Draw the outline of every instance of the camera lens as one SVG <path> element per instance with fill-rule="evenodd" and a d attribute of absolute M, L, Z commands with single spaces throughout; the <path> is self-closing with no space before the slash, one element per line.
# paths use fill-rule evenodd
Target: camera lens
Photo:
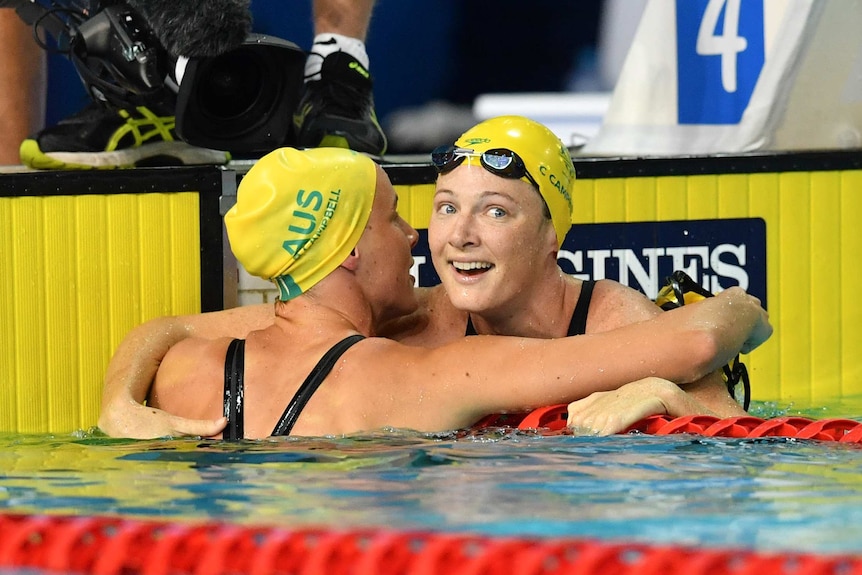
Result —
<path fill-rule="evenodd" d="M 248 50 L 239 49 L 214 59 L 207 68 L 203 76 L 198 94 L 198 102 L 200 113 L 212 121 L 224 122 L 245 117 L 262 117 L 272 105 L 275 96 L 273 88 L 265 84 L 266 78 L 265 65 L 256 54 Z"/>
<path fill-rule="evenodd" d="M 181 139 L 193 145 L 227 150 L 236 155 L 256 155 L 291 142 L 293 114 L 299 100 L 305 64 L 305 53 L 294 44 L 277 38 L 252 33 L 239 48 L 213 58 L 193 58 L 189 60 L 177 97 L 176 132 Z"/>

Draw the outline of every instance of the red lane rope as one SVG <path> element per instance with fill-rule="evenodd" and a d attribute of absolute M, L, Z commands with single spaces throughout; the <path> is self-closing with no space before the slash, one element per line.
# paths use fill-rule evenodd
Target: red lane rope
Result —
<path fill-rule="evenodd" d="M 661 575 L 677 573 L 696 575 L 792 574 L 797 575 L 862 575 L 862 557 L 850 555 L 822 555 L 806 553 L 766 553 L 749 550 L 699 549 L 659 545 L 617 543 L 575 539 L 499 538 L 465 534 L 363 530 L 286 529 L 275 527 L 249 527 L 221 523 L 185 524 L 96 517 L 50 517 L 0 514 L 0 568 L 35 569 L 47 572 L 104 575 L 302 575 L 342 573 L 384 575 L 471 575 L 488 574 L 547 575 L 568 574 Z"/>
<path fill-rule="evenodd" d="M 862 443 L 862 423 L 848 419 L 824 419 L 816 420 L 803 417 L 783 417 L 764 419 L 751 416 L 743 416 L 723 419 L 705 415 L 694 415 L 675 418 L 657 415 L 648 417 L 629 427 L 624 433 L 628 433 L 634 431 L 654 435 L 666 435 L 680 433 L 688 433 L 714 437 L 749 438 L 772 437 L 788 437 L 804 439 L 814 439 L 847 443 Z M 536 409 L 521 420 L 517 427 L 522 430 L 533 429 L 558 433 L 566 431 L 567 413 L 567 404 L 561 404 Z M 494 424 L 496 420 L 483 420 L 483 425 Z"/>

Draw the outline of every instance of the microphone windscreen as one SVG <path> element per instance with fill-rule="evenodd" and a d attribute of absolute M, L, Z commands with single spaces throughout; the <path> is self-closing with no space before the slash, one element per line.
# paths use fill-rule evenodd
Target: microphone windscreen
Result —
<path fill-rule="evenodd" d="M 147 22 L 167 52 L 173 56 L 198 57 L 214 57 L 238 47 L 250 33 L 252 21 L 250 9 L 250 0 L 126 0 L 129 6 L 138 12 Z"/>

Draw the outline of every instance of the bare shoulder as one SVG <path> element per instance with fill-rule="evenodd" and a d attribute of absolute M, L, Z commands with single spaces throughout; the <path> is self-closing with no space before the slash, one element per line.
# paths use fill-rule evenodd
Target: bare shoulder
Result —
<path fill-rule="evenodd" d="M 410 427 L 411 417 L 405 414 L 405 406 L 416 402 L 409 399 L 415 396 L 413 382 L 403 376 L 409 373 L 414 358 L 409 351 L 421 352 L 423 348 L 405 345 L 384 337 L 368 337 L 354 345 L 346 351 L 309 404 L 303 425 L 308 425 L 321 402 L 326 400 L 327 422 L 327 433 L 347 433 L 387 426 Z"/>
<path fill-rule="evenodd" d="M 451 372 L 460 371 L 462 367 L 453 365 L 460 362 L 444 361 L 460 357 L 472 348 L 464 346 L 468 339 L 463 337 L 458 341 L 443 346 L 430 349 L 406 344 L 383 337 L 370 337 L 358 343 L 345 353 L 343 363 L 339 368 L 339 377 L 344 377 L 344 383 L 352 388 L 352 392 L 359 390 L 368 398 L 376 395 L 375 401 L 390 400 L 393 404 L 414 403 L 421 394 L 429 392 L 429 386 L 451 377 Z"/>
<path fill-rule="evenodd" d="M 439 360 L 456 356 L 452 347 L 462 345 L 468 338 L 441 348 L 429 349 L 378 337 L 363 340 L 344 354 L 344 362 L 337 372 L 339 399 L 342 404 L 351 405 L 351 409 L 343 411 L 341 417 L 355 429 L 374 429 L 386 426 L 427 431 L 464 427 L 477 420 L 480 415 L 475 413 L 477 401 L 470 399 L 473 390 L 462 393 L 469 379 L 454 377 L 452 372 L 463 369 L 452 364 L 457 362 Z"/>
<path fill-rule="evenodd" d="M 430 288 L 419 288 L 422 292 L 419 297 L 420 305 L 424 307 L 430 315 L 434 317 L 437 324 L 451 328 L 455 328 L 459 336 L 465 335 L 463 333 L 466 326 L 467 314 L 453 306 L 445 290 L 441 284 Z"/>
<path fill-rule="evenodd" d="M 235 337 L 244 337 L 252 331 L 263 329 L 273 324 L 275 315 L 274 314 L 273 304 L 259 304 L 237 307 L 219 311 L 177 317 L 177 321 L 186 326 L 189 331 L 195 335 L 210 338 Z"/>
<path fill-rule="evenodd" d="M 421 355 L 422 347 L 408 345 L 393 339 L 385 337 L 367 337 L 350 348 L 343 357 L 350 362 L 349 368 L 355 367 L 358 373 L 366 374 L 386 374 L 401 370 L 405 362 L 409 362 L 417 355 Z"/>
<path fill-rule="evenodd" d="M 231 338 L 210 339 L 195 337 L 183 340 L 174 345 L 168 352 L 160 365 L 148 399 L 148 404 L 185 417 L 205 417 L 216 416 L 208 410 L 200 411 L 213 403 L 217 403 L 222 391 L 220 383 L 223 379 L 226 352 Z"/>
<path fill-rule="evenodd" d="M 424 287 L 416 288 L 415 292 L 419 305 L 414 313 L 389 322 L 378 331 L 378 335 L 396 340 L 408 345 L 424 347 L 437 347 L 464 335 L 466 326 L 466 314 L 453 307 L 442 285 L 431 287 Z"/>
<path fill-rule="evenodd" d="M 613 280 L 604 279 L 598 281 L 595 286 L 589 312 L 587 326 L 587 333 L 595 333 L 612 330 L 625 325 L 650 319 L 661 313 L 661 309 L 641 292 Z"/>
<path fill-rule="evenodd" d="M 210 360 L 218 351 L 225 352 L 232 338 L 224 337 L 218 338 L 192 337 L 179 342 L 171 348 L 170 352 L 166 355 L 163 365 L 174 363 L 182 364 L 187 362 L 191 363 Z"/>

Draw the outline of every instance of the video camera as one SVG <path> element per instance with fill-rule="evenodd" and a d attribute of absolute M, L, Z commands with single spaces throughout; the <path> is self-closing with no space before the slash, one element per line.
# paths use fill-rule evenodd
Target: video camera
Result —
<path fill-rule="evenodd" d="M 0 8 L 14 8 L 22 20 L 34 27 L 34 36 L 43 48 L 60 52 L 69 58 L 92 99 L 106 106 L 120 108 L 140 106 L 154 100 L 175 99 L 176 132 L 179 137 L 191 145 L 229 151 L 238 156 L 263 154 L 277 147 L 293 143 L 292 116 L 299 100 L 306 54 L 293 43 L 276 37 L 248 34 L 240 46 L 211 57 L 194 57 L 189 59 L 179 86 L 173 75 L 179 54 L 170 54 L 163 46 L 147 19 L 133 2 L 89 0 L 0 0 Z M 54 45 L 49 47 L 40 37 L 52 37 Z"/>
<path fill-rule="evenodd" d="M 190 59 L 180 84 L 176 108 L 176 131 L 182 139 L 192 145 L 229 151 L 236 155 L 257 155 L 296 142 L 292 119 L 300 98 L 305 66 L 305 53 L 294 44 L 280 38 L 251 34 L 240 47 L 215 57 Z"/>

